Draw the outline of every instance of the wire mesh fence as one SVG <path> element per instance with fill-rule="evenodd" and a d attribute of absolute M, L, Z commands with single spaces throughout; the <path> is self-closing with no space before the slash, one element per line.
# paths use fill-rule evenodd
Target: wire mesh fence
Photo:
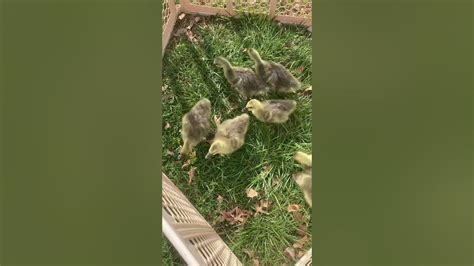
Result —
<path fill-rule="evenodd" d="M 208 15 L 223 15 L 234 16 L 240 13 L 265 14 L 283 23 L 294 24 L 300 24 L 305 26 L 311 31 L 312 0 L 181 0 L 179 4 L 176 4 L 175 0 L 163 0 L 163 7 L 162 15 L 163 27 L 163 39 L 162 54 L 164 52 L 172 33 L 178 14 L 182 12 L 189 14 Z"/>
<path fill-rule="evenodd" d="M 194 207 L 184 195 L 172 182 L 164 173 L 162 176 L 162 211 L 163 215 L 162 219 L 163 227 L 163 231 L 165 235 L 188 265 L 226 265 L 233 266 L 242 265 L 241 263 L 221 238 Z"/>

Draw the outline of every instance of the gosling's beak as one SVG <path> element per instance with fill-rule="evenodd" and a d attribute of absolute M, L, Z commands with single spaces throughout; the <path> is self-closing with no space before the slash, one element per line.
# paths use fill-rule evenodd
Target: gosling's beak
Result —
<path fill-rule="evenodd" d="M 212 154 L 208 152 L 205 157 L 205 159 L 209 159 L 212 155 Z"/>
<path fill-rule="evenodd" d="M 248 50 L 249 49 L 245 48 L 244 47 L 243 52 L 248 52 Z"/>

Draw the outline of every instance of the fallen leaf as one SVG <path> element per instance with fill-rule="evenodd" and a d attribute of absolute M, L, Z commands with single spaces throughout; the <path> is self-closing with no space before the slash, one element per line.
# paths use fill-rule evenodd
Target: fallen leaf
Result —
<path fill-rule="evenodd" d="M 297 234 L 301 236 L 306 236 L 307 227 L 308 227 L 307 225 L 303 223 L 304 224 L 301 224 L 299 225 L 297 230 Z"/>
<path fill-rule="evenodd" d="M 240 225 L 245 223 L 251 214 L 251 212 L 238 208 L 240 207 L 236 207 L 232 210 L 227 212 L 221 212 L 220 216 L 219 217 L 219 221 L 226 221 L 230 223 L 232 225 L 236 224 L 240 224 Z"/>
<path fill-rule="evenodd" d="M 305 69 L 302 65 L 301 68 L 300 66 L 297 70 L 299 73 L 303 73 Z"/>
<path fill-rule="evenodd" d="M 297 253 L 296 257 L 299 259 L 305 255 L 305 252 L 301 250 L 300 249 Z"/>
<path fill-rule="evenodd" d="M 305 219 L 303 215 L 298 211 L 294 211 L 296 212 L 292 212 L 293 217 L 296 222 L 301 223 L 305 221 Z"/>
<path fill-rule="evenodd" d="M 177 36 L 178 37 L 186 33 L 187 33 L 187 29 L 185 28 L 180 28 L 182 29 L 178 29 L 174 34 L 174 36 Z"/>
<path fill-rule="evenodd" d="M 309 240 L 308 236 L 306 234 L 305 236 L 301 238 L 296 242 L 293 245 L 294 248 L 298 249 L 302 249 Z"/>
<path fill-rule="evenodd" d="M 174 156 L 174 152 L 173 152 L 169 150 L 166 151 L 167 155 L 172 156 Z"/>
<path fill-rule="evenodd" d="M 271 205 L 271 202 L 269 201 L 261 200 L 260 203 L 261 201 L 261 206 L 264 208 L 269 209 Z"/>
<path fill-rule="evenodd" d="M 292 204 L 288 205 L 288 212 L 295 212 L 299 211 L 300 207 L 299 205 L 295 204 Z"/>
<path fill-rule="evenodd" d="M 260 202 L 256 204 L 256 210 L 255 215 L 257 215 L 259 213 L 269 214 L 268 211 L 271 205 L 271 202 L 262 200 L 260 200 Z"/>
<path fill-rule="evenodd" d="M 294 247 L 292 248 L 299 249 L 303 248 L 303 246 L 299 243 L 297 242 L 292 245 Z"/>
<path fill-rule="evenodd" d="M 287 247 L 284 252 L 284 255 L 293 260 L 294 261 L 296 260 L 295 256 L 295 252 L 294 248 L 290 247 Z"/>
<path fill-rule="evenodd" d="M 181 20 L 187 15 L 184 13 L 181 14 L 177 17 Z"/>
<path fill-rule="evenodd" d="M 186 32 L 186 36 L 187 36 L 189 41 L 193 42 L 197 41 L 196 40 L 192 31 L 191 30 L 187 30 Z"/>
<path fill-rule="evenodd" d="M 171 126 L 167 121 L 166 124 L 164 128 L 165 130 L 170 128 Z"/>
<path fill-rule="evenodd" d="M 256 211 L 255 215 L 257 215 L 259 213 L 269 214 L 267 211 L 263 210 L 263 208 L 259 206 L 256 207 Z"/>
<path fill-rule="evenodd" d="M 181 169 L 184 169 L 190 166 L 191 162 L 189 158 L 186 162 L 185 160 L 185 163 L 182 165 Z"/>
<path fill-rule="evenodd" d="M 188 180 L 188 184 L 191 184 L 192 183 L 194 178 L 196 174 L 196 167 L 192 167 L 188 173 L 189 178 Z"/>
<path fill-rule="evenodd" d="M 252 198 L 256 197 L 257 195 L 258 197 L 258 192 L 251 188 L 248 188 L 246 191 L 246 193 L 247 197 Z"/>

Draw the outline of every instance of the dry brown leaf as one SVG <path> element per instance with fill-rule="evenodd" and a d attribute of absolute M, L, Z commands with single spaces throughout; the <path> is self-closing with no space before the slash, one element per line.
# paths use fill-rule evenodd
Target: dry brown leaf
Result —
<path fill-rule="evenodd" d="M 247 197 L 252 198 L 256 197 L 257 195 L 258 197 L 258 192 L 251 188 L 248 188 L 246 191 L 246 193 Z"/>
<path fill-rule="evenodd" d="M 193 42 L 197 41 L 196 40 L 192 31 L 187 29 L 186 33 L 186 37 L 187 36 L 189 41 Z"/>
<path fill-rule="evenodd" d="M 301 238 L 296 242 L 293 245 L 294 248 L 301 249 L 304 247 L 307 242 L 309 242 L 309 239 L 307 235 L 305 235 L 305 236 Z"/>
<path fill-rule="evenodd" d="M 292 204 L 288 205 L 288 212 L 295 212 L 299 211 L 300 207 L 299 205 L 295 204 Z"/>
<path fill-rule="evenodd" d="M 255 215 L 257 215 L 259 213 L 269 214 L 267 211 L 263 210 L 263 208 L 259 206 L 256 207 L 256 211 Z"/>
<path fill-rule="evenodd" d="M 303 223 L 304 224 L 301 224 L 299 225 L 297 230 L 297 234 L 301 236 L 306 236 L 306 232 L 308 227 L 307 225 Z"/>
<path fill-rule="evenodd" d="M 293 217 L 294 219 L 297 223 L 301 223 L 305 221 L 305 219 L 303 215 L 298 211 L 294 211 L 296 212 L 292 212 Z"/>
<path fill-rule="evenodd" d="M 197 171 L 196 167 L 192 167 L 188 173 L 189 178 L 188 180 L 188 184 L 191 184 L 192 183 L 194 178 L 196 175 L 196 169 Z"/>
<path fill-rule="evenodd" d="M 236 224 L 240 224 L 240 225 L 245 223 L 251 214 L 251 212 L 238 208 L 240 207 L 236 207 L 232 210 L 227 212 L 221 212 L 220 216 L 219 217 L 219 221 L 226 221 L 233 225 Z"/>
<path fill-rule="evenodd" d="M 260 203 L 261 201 L 261 206 L 264 208 L 269 209 L 272 203 L 269 201 L 261 200 Z"/>
<path fill-rule="evenodd" d="M 174 36 L 177 36 L 178 37 L 186 33 L 187 33 L 187 29 L 185 28 L 180 28 L 182 29 L 178 29 L 174 34 Z"/>
<path fill-rule="evenodd" d="M 184 13 L 181 14 L 177 17 L 181 20 L 187 15 Z"/>
<path fill-rule="evenodd" d="M 255 215 L 257 215 L 259 213 L 269 214 L 268 212 L 271 205 L 271 202 L 262 200 L 260 200 L 260 202 L 256 204 L 256 210 Z"/>
<path fill-rule="evenodd" d="M 301 67 L 300 67 L 296 70 L 300 73 L 303 73 L 305 69 L 303 66 Z"/>
<path fill-rule="evenodd" d="M 305 255 L 305 252 L 301 250 L 300 249 L 297 253 L 296 257 L 299 259 Z"/>
<path fill-rule="evenodd" d="M 166 124 L 164 128 L 165 130 L 170 128 L 171 126 L 167 121 Z"/>
<path fill-rule="evenodd" d="M 296 260 L 295 256 L 295 252 L 294 248 L 290 247 L 287 247 L 284 252 L 284 255 L 289 258 L 293 260 L 294 261 Z"/>
<path fill-rule="evenodd" d="M 182 169 L 184 169 L 190 166 L 191 162 L 189 158 L 188 160 L 185 161 L 181 168 Z"/>
<path fill-rule="evenodd" d="M 293 244 L 293 246 L 292 244 L 293 248 L 297 249 L 301 249 L 304 247 L 300 244 L 302 243 L 297 242 Z"/>

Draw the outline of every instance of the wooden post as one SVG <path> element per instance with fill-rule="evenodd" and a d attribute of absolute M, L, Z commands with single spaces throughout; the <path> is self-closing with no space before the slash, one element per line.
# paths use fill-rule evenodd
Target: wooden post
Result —
<path fill-rule="evenodd" d="M 272 19 L 275 15 L 277 0 L 270 0 L 269 11 L 269 15 Z"/>
<path fill-rule="evenodd" d="M 182 0 L 180 1 L 181 7 L 181 12 L 182 12 L 186 13 L 188 9 L 188 8 L 191 4 L 189 0 Z"/>
<path fill-rule="evenodd" d="M 176 20 L 178 11 L 176 6 L 175 5 L 174 0 L 163 0 L 166 1 L 170 10 L 170 14 L 167 22 L 166 23 L 164 31 L 162 37 L 162 57 L 164 54 L 164 52 L 169 41 L 171 37 Z"/>
<path fill-rule="evenodd" d="M 235 12 L 233 8 L 233 4 L 235 0 L 226 0 L 226 8 L 227 12 L 232 16 L 235 15 Z"/>

